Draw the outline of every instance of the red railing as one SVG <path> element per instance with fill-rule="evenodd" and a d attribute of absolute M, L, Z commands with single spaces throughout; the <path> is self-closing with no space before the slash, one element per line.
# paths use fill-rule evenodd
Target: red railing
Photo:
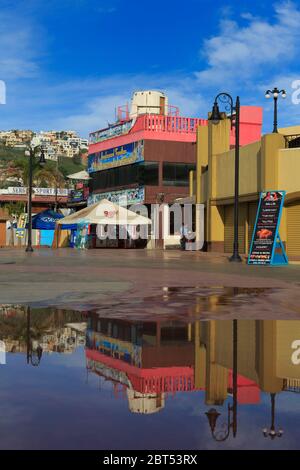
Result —
<path fill-rule="evenodd" d="M 207 119 L 191 118 L 176 116 L 168 116 L 156 114 L 144 114 L 137 117 L 135 121 L 133 120 L 125 121 L 105 129 L 94 132 L 90 134 L 90 143 L 93 144 L 101 142 L 140 131 L 147 131 L 159 133 L 168 133 L 186 135 L 195 134 L 198 126 L 203 126 L 207 125 Z"/>
<path fill-rule="evenodd" d="M 201 125 L 206 125 L 207 121 L 203 119 L 194 118 L 190 118 L 175 116 L 168 116 L 152 114 L 146 114 L 138 117 L 130 132 L 134 132 L 143 130 L 147 131 L 158 132 L 182 133 L 187 134 L 195 133 L 198 126 Z"/>
<path fill-rule="evenodd" d="M 128 374 L 128 377 L 131 383 L 134 390 L 144 394 L 159 393 L 185 391 L 195 391 L 194 376 L 194 369 L 187 367 L 182 367 L 180 372 L 174 373 L 174 375 L 170 375 L 170 367 L 166 375 L 157 376 L 154 368 L 153 371 L 153 376 L 144 377 L 140 377 L 135 375 Z"/>

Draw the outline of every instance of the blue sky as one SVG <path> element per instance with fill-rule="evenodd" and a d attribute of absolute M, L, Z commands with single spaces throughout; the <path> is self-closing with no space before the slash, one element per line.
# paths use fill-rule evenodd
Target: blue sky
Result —
<path fill-rule="evenodd" d="M 265 89 L 275 85 L 287 89 L 288 99 L 279 103 L 279 124 L 283 126 L 300 124 L 300 104 L 292 104 L 293 82 L 300 79 L 299 61 L 300 19 L 300 2 L 283 1 L 257 1 L 191 0 L 184 2 L 177 0 L 82 0 L 0 0 L 0 79 L 7 83 L 7 104 L 0 106 L 0 129 L 31 128 L 35 130 L 74 128 L 84 136 L 114 120 L 114 106 L 128 102 L 133 91 L 139 89 L 158 89 L 167 92 L 171 103 L 179 106 L 182 115 L 206 117 L 215 95 L 221 90 L 240 95 L 242 104 L 264 106 L 265 131 L 271 130 L 272 104 L 264 99 Z"/>

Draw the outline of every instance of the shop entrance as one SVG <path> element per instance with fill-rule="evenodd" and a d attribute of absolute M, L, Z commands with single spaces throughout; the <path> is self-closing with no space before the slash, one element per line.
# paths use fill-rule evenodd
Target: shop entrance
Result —
<path fill-rule="evenodd" d="M 287 252 L 288 256 L 300 256 L 300 202 L 296 203 L 298 204 L 288 206 L 287 209 Z"/>
<path fill-rule="evenodd" d="M 224 249 L 225 253 L 230 253 L 233 251 L 234 231 L 234 205 L 226 205 L 224 212 L 224 231 L 225 229 L 224 238 Z M 241 254 L 245 254 L 246 245 L 245 241 L 246 237 L 245 228 L 246 224 L 247 212 L 247 204 L 241 204 L 239 208 L 239 251 Z"/>

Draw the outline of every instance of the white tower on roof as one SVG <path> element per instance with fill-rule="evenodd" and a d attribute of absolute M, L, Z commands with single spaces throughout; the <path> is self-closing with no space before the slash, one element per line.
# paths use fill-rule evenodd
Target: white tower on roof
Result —
<path fill-rule="evenodd" d="M 131 101 L 130 117 L 133 118 L 141 114 L 155 114 L 168 115 L 168 97 L 162 92 L 150 90 L 148 91 L 138 91 L 133 94 Z"/>

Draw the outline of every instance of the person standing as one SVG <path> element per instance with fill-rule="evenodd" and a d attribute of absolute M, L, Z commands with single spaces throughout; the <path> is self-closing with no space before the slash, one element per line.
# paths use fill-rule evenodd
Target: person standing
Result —
<path fill-rule="evenodd" d="M 181 250 L 185 250 L 186 246 L 188 231 L 188 230 L 185 224 L 183 222 L 182 225 L 180 229 L 180 244 Z"/>

